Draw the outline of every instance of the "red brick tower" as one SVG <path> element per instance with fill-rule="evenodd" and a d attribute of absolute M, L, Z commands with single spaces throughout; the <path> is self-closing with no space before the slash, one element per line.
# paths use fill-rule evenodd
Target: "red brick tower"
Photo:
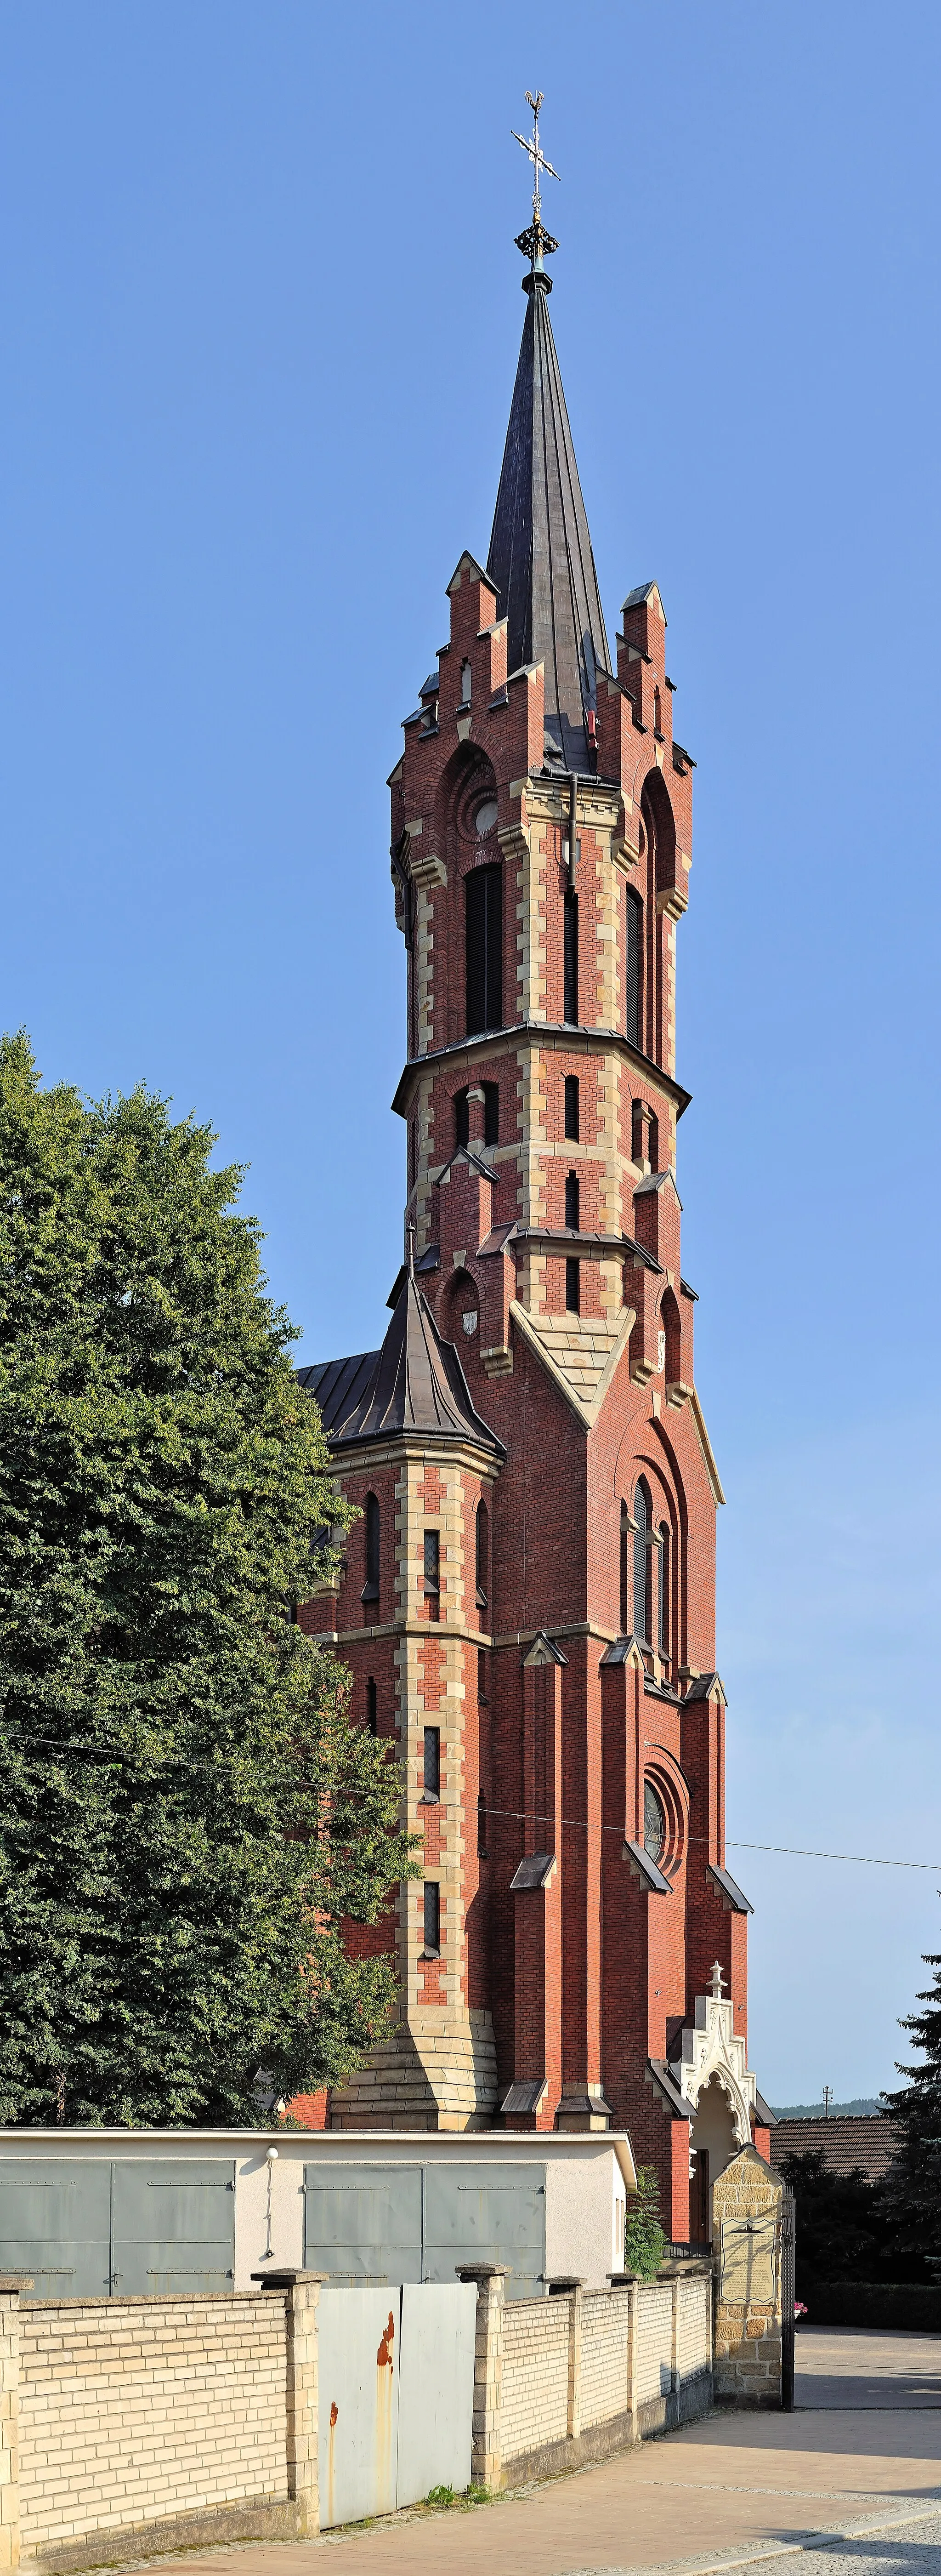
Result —
<path fill-rule="evenodd" d="M 724 1692 L 714 1668 L 715 1511 L 723 1496 L 693 1377 L 694 1291 L 681 1275 L 676 1126 L 689 1100 L 675 1073 L 675 934 L 689 894 L 692 761 L 674 737 L 662 601 L 654 582 L 630 590 L 612 666 L 551 325 L 539 215 L 521 243 L 529 258 L 526 317 L 487 568 L 465 552 L 449 582 L 450 634 L 409 718 L 392 782 L 392 878 L 408 963 L 407 1060 L 394 1102 L 407 1124 L 409 1261 L 396 1284 L 382 1350 L 300 1372 L 320 1403 L 344 1488 L 361 1509 L 336 1591 L 311 1602 L 304 1623 L 332 1638 L 354 1671 L 356 1714 L 399 1744 L 408 1769 L 408 1823 L 425 1831 L 425 1884 L 402 1889 L 396 1917 L 401 2011 L 391 2039 L 326 2111 L 331 2126 L 629 2128 L 637 2158 L 659 2167 L 673 2241 L 708 2234 L 708 2185 L 764 2112 L 747 2066 L 746 1901 L 724 1867 Z"/>

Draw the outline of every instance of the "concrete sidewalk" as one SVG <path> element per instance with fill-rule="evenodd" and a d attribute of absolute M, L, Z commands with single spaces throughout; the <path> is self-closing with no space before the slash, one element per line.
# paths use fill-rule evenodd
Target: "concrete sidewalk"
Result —
<path fill-rule="evenodd" d="M 797 2411 L 791 2416 L 719 2413 L 603 2464 L 472 2509 L 414 2513 L 305 2544 L 245 2545 L 233 2550 L 185 2554 L 189 2576 L 311 2576 L 327 2550 L 338 2552 L 337 2576 L 403 2576 L 408 2569 L 444 2576 L 611 2576 L 614 2571 L 704 2570 L 768 2554 L 818 2535 L 848 2533 L 854 2568 L 883 2565 L 885 2552 L 875 2539 L 867 2550 L 863 2526 L 899 2534 L 887 2543 L 893 2567 L 902 2567 L 917 2550 L 921 2523 L 936 2566 L 941 2490 L 941 2338 L 804 2330 L 798 2337 Z"/>

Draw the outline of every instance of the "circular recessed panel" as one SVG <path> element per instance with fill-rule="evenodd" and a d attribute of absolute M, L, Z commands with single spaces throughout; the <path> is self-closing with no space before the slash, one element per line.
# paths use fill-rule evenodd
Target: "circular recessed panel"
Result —
<path fill-rule="evenodd" d="M 496 800 L 488 798 L 477 809 L 475 819 L 475 828 L 478 836 L 482 838 L 491 832 L 496 825 L 498 809 Z"/>
<path fill-rule="evenodd" d="M 666 1835 L 666 1820 L 663 1806 L 657 1792 L 648 1780 L 644 1789 L 644 1848 L 653 1861 L 659 1862 L 663 1852 Z"/>

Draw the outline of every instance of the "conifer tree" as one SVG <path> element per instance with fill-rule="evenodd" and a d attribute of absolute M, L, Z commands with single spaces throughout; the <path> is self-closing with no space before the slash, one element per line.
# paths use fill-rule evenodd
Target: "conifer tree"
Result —
<path fill-rule="evenodd" d="M 257 1223 L 233 1208 L 242 1173 L 209 1168 L 214 1136 L 146 1091 L 92 1105 L 66 1084 L 43 1090 L 23 1034 L 0 1046 L 0 2121 L 215 2124 L 261 2118 L 252 2082 L 261 2065 L 283 2096 L 341 2078 L 385 2025 L 393 1986 L 379 1921 L 389 1889 L 411 1866 L 400 1824 L 400 1775 L 387 1749 L 349 1722 L 345 1669 L 300 1633 L 291 1609 L 331 1567 L 349 1518 L 334 1487 L 317 1408 L 298 1390 L 288 1355 L 293 1329 L 265 1295 Z M 357 1934 L 350 1957 L 339 1933 L 342 1916 L 377 1929 Z"/>
<path fill-rule="evenodd" d="M 923 2065 L 897 2065 L 897 2071 L 908 2079 L 904 2087 L 881 2096 L 886 2108 L 899 2123 L 901 2132 L 900 2148 L 892 2169 L 893 2230 L 900 2250 L 918 2250 L 936 2267 L 941 2260 L 941 1954 L 923 1954 L 923 1963 L 934 1970 L 933 1984 L 915 1998 L 922 2009 L 901 2021 L 900 2027 L 909 2034 L 925 2059 Z"/>

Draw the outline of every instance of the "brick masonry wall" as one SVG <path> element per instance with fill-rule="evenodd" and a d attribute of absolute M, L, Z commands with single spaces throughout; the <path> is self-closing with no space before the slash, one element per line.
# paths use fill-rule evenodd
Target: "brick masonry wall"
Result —
<path fill-rule="evenodd" d="M 20 2519 L 24 2557 L 95 2534 L 218 2507 L 287 2498 L 285 2299 L 274 2292 L 264 2298 L 200 2297 L 182 2301 L 122 2300 L 40 2303 L 24 2308 L 20 2318 Z"/>
<path fill-rule="evenodd" d="M 505 2462 L 566 2438 L 568 2415 L 568 2373 L 569 2301 L 564 2298 L 513 2302 L 506 2307 L 503 2328 L 502 2451 Z"/>
<path fill-rule="evenodd" d="M 580 2393 L 581 2424 L 585 2427 L 614 2418 L 625 2409 L 628 2395 L 630 2300 L 622 2293 L 585 2293 L 582 2315 Z"/>

